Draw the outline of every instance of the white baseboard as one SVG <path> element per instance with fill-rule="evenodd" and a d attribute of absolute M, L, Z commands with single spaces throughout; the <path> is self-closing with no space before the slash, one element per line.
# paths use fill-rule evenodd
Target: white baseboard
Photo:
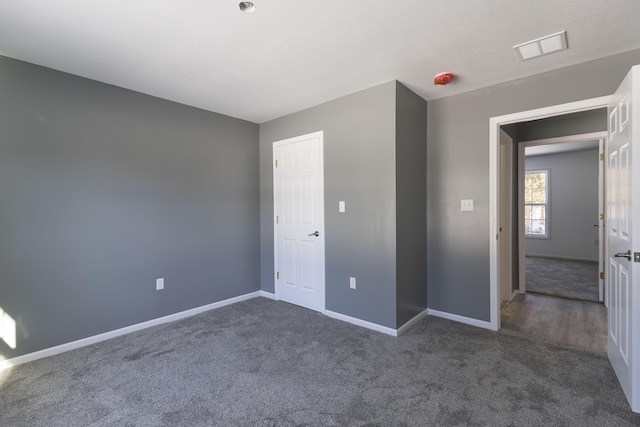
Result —
<path fill-rule="evenodd" d="M 407 322 L 397 329 L 397 336 L 399 336 L 404 333 L 412 326 L 419 321 L 424 317 L 428 315 L 428 309 L 426 309 L 419 313 Z"/>
<path fill-rule="evenodd" d="M 332 318 L 346 322 L 369 329 L 387 334 L 395 337 L 398 336 L 398 331 L 394 329 L 360 319 L 352 317 L 339 313 L 328 310 L 325 310 L 324 314 Z"/>
<path fill-rule="evenodd" d="M 0 360 L 0 371 L 18 365 L 83 347 L 140 330 L 189 317 L 208 311 L 257 297 L 262 296 L 261 291 L 254 292 L 231 298 L 221 301 L 151 320 L 93 336 L 70 342 L 13 358 L 5 360 Z"/>
<path fill-rule="evenodd" d="M 443 318 L 478 327 L 486 329 L 493 330 L 490 322 L 471 318 L 449 313 L 431 309 L 428 309 L 428 315 Z"/>
<path fill-rule="evenodd" d="M 264 291 L 260 290 L 262 291 L 259 291 L 260 296 L 263 297 L 273 300 L 277 300 L 275 294 L 273 293 L 268 292 Z"/>

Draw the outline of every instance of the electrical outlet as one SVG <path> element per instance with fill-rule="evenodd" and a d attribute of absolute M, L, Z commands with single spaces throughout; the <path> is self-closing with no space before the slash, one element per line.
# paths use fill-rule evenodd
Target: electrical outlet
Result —
<path fill-rule="evenodd" d="M 352 289 L 356 289 L 356 278 L 354 277 L 350 277 L 349 281 L 351 290 Z"/>
<path fill-rule="evenodd" d="M 474 210 L 473 203 L 473 199 L 464 199 L 466 200 L 461 200 L 461 211 L 472 211 Z"/>
<path fill-rule="evenodd" d="M 160 278 L 156 279 L 156 290 L 160 290 L 164 289 L 164 278 Z"/>

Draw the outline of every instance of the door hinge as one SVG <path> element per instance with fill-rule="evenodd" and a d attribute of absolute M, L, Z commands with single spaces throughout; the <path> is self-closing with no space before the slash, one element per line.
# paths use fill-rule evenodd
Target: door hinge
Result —
<path fill-rule="evenodd" d="M 605 217 L 605 215 L 606 214 L 602 213 L 600 215 L 600 220 L 604 221 Z"/>
<path fill-rule="evenodd" d="M 600 153 L 599 159 L 601 160 L 599 161 L 604 161 L 604 153 Z"/>
<path fill-rule="evenodd" d="M 276 224 L 280 223 L 279 222 L 279 216 L 276 216 Z"/>
<path fill-rule="evenodd" d="M 275 167 L 278 168 L 278 160 L 275 160 Z"/>
<path fill-rule="evenodd" d="M 605 277 L 604 272 L 600 272 L 600 279 L 603 280 L 604 280 Z"/>
<path fill-rule="evenodd" d="M 277 280 L 279 280 L 279 272 L 277 272 L 276 275 Z"/>

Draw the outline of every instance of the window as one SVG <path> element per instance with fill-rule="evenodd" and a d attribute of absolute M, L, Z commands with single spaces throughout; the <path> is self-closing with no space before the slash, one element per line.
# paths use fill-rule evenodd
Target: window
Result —
<path fill-rule="evenodd" d="M 524 220 L 525 226 L 525 237 L 536 237 L 549 238 L 548 210 L 549 198 L 549 175 L 548 170 L 534 170 L 525 172 L 524 195 L 524 204 L 525 216 Z"/>

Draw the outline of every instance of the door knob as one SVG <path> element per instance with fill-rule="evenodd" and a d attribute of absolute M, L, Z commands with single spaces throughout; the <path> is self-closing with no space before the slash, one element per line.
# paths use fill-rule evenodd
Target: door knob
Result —
<path fill-rule="evenodd" d="M 314 236 L 319 237 L 320 234 L 319 231 L 315 231 L 314 233 L 308 234 L 308 236 Z"/>
<path fill-rule="evenodd" d="M 629 250 L 625 253 L 618 253 L 613 256 L 616 257 L 622 257 L 627 258 L 630 262 L 631 260 L 631 251 Z"/>

